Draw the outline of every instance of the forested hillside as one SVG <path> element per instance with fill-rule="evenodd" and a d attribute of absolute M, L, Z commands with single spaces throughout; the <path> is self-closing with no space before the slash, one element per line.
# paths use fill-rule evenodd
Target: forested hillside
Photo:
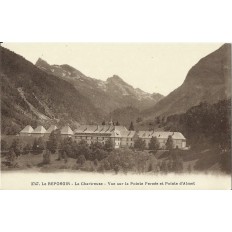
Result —
<path fill-rule="evenodd" d="M 183 133 L 186 137 L 191 145 L 193 146 L 199 147 L 200 145 L 208 147 L 214 146 L 219 146 L 224 149 L 230 149 L 231 141 L 231 100 L 222 100 L 215 104 L 209 104 L 205 102 L 197 106 L 190 108 L 186 113 L 177 115 L 173 115 L 168 117 L 165 123 L 165 129 L 173 131 L 179 131 Z"/>
<path fill-rule="evenodd" d="M 30 124 L 35 127 L 38 124 L 46 125 L 51 123 L 62 124 L 69 123 L 74 125 L 78 123 L 89 123 L 99 121 L 101 117 L 98 111 L 88 99 L 80 94 L 71 84 L 66 81 L 44 72 L 22 57 L 0 46 L 1 68 L 1 129 L 3 134 L 14 134 L 19 132 L 25 125 Z"/>
<path fill-rule="evenodd" d="M 190 145 L 191 149 L 188 153 L 190 154 L 188 159 L 193 160 L 197 160 L 195 167 L 196 170 L 209 170 L 209 168 L 214 168 L 217 170 L 221 170 L 230 173 L 231 171 L 231 100 L 223 100 L 215 104 L 201 103 L 200 105 L 193 107 L 183 114 L 169 116 L 165 123 L 160 122 L 164 129 L 174 131 L 179 131 L 183 133 L 187 139 L 187 143 Z"/>

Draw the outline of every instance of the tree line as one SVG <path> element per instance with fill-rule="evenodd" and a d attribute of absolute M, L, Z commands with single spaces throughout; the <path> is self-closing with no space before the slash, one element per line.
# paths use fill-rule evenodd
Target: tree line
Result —
<path fill-rule="evenodd" d="M 209 147 L 216 146 L 221 148 L 227 150 L 231 148 L 231 99 L 220 101 L 214 104 L 208 104 L 207 102 L 203 102 L 197 106 L 192 107 L 185 113 L 176 115 L 172 115 L 166 118 L 166 122 L 164 126 L 165 130 L 178 131 L 182 132 L 185 136 L 193 148 L 205 147 Z"/>
<path fill-rule="evenodd" d="M 67 137 L 62 140 L 59 129 L 51 133 L 48 140 L 45 142 L 41 137 L 34 140 L 33 144 L 23 144 L 19 138 L 13 140 L 11 145 L 9 147 L 3 139 L 2 142 L 2 150 L 10 149 L 6 155 L 6 159 L 10 167 L 17 167 L 17 156 L 24 155 L 31 153 L 33 155 L 43 154 L 41 162 L 39 165 L 48 165 L 52 163 L 52 157 L 56 156 L 56 160 L 61 162 L 65 165 L 68 161 L 71 158 L 76 160 L 76 168 L 87 171 L 96 171 L 100 172 L 109 171 L 114 171 L 115 173 L 122 172 L 126 173 L 129 171 L 141 173 L 146 172 L 178 172 L 183 171 L 183 160 L 174 158 L 174 150 L 170 153 L 167 160 L 160 161 L 155 158 L 154 154 L 144 150 L 143 145 L 133 149 L 114 149 L 114 147 L 111 140 L 107 140 L 105 144 L 97 142 L 89 144 L 83 140 L 79 142 Z M 159 147 L 157 138 L 152 138 L 149 147 L 156 151 Z M 137 144 L 141 143 L 141 139 L 137 139 Z M 170 137 L 169 144 L 172 140 Z M 177 164 L 182 162 L 182 164 Z"/>

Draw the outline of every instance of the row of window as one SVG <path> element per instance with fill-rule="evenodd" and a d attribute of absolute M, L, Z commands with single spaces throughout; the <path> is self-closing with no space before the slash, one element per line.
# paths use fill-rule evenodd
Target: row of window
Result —
<path fill-rule="evenodd" d="M 103 137 L 94 137 L 80 136 L 75 136 L 76 139 L 80 138 L 81 139 L 87 139 L 85 140 L 89 139 L 93 140 L 91 139 L 95 139 L 99 140 L 97 139 L 104 140 L 106 139 Z M 107 140 L 110 138 L 106 138 Z"/>
<path fill-rule="evenodd" d="M 89 139 L 93 140 L 91 139 L 103 140 L 107 139 L 108 141 L 109 137 L 106 138 L 102 137 L 95 137 L 81 136 L 75 136 L 76 139 L 80 138 L 81 139 L 87 139 L 85 140 Z M 115 141 L 122 141 L 122 138 L 115 138 Z M 132 137 L 131 139 L 126 138 L 128 139 L 125 141 L 133 141 Z"/>

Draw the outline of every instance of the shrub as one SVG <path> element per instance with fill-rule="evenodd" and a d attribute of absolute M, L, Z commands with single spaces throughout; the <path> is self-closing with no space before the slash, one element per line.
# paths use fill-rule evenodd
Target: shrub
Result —
<path fill-rule="evenodd" d="M 24 155 L 29 154 L 32 148 L 33 147 L 29 144 L 26 144 L 23 149 L 23 153 Z"/>
<path fill-rule="evenodd" d="M 169 135 L 166 143 L 166 149 L 171 150 L 174 148 L 174 144 L 173 139 L 171 135 Z"/>
<path fill-rule="evenodd" d="M 7 151 L 9 149 L 9 145 L 8 145 L 7 141 L 6 141 L 2 139 L 1 140 L 1 151 Z"/>
<path fill-rule="evenodd" d="M 114 150 L 114 147 L 112 142 L 111 139 L 109 139 L 105 142 L 104 149 L 105 151 L 110 152 Z"/>
<path fill-rule="evenodd" d="M 158 150 L 160 146 L 160 144 L 156 136 L 154 137 L 152 137 L 149 144 L 149 149 L 152 150 Z"/>
<path fill-rule="evenodd" d="M 13 149 L 16 155 L 17 156 L 18 156 L 23 153 L 23 145 L 22 141 L 18 138 L 17 138 L 13 140 L 10 148 Z"/>
<path fill-rule="evenodd" d="M 140 151 L 141 151 L 145 150 L 146 146 L 146 145 L 145 141 L 140 138 L 139 138 L 135 141 L 134 146 L 134 148 Z"/>
<path fill-rule="evenodd" d="M 46 164 L 50 164 L 51 162 L 51 158 L 50 151 L 49 150 L 45 150 L 43 154 L 43 162 L 41 163 Z"/>
<path fill-rule="evenodd" d="M 13 148 L 12 147 L 9 151 L 8 155 L 7 153 L 6 159 L 8 162 L 9 166 L 11 166 L 15 167 L 17 164 L 16 159 L 17 161 L 17 155 L 15 153 Z"/>
<path fill-rule="evenodd" d="M 77 157 L 77 163 L 81 165 L 82 167 L 83 165 L 86 161 L 85 156 L 83 155 L 81 155 Z"/>
<path fill-rule="evenodd" d="M 50 135 L 49 136 L 49 140 L 47 142 L 47 148 L 50 152 L 54 154 L 58 148 L 61 142 L 61 134 L 60 130 L 57 129 L 57 130 L 52 131 Z"/>

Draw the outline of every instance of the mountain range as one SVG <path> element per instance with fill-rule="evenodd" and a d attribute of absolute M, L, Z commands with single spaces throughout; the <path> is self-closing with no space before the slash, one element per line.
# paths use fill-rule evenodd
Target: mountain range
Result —
<path fill-rule="evenodd" d="M 100 123 L 104 120 L 108 121 L 111 116 L 115 121 L 128 125 L 130 121 L 136 121 L 136 123 L 143 123 L 149 120 L 153 120 L 158 116 L 166 116 L 183 113 L 192 107 L 198 105 L 202 102 L 215 103 L 221 100 L 231 98 L 231 44 L 224 44 L 222 47 L 203 58 L 189 70 L 182 85 L 165 97 L 158 93 L 147 93 L 126 83 L 123 79 L 116 75 L 110 77 L 105 81 L 89 77 L 67 64 L 59 65 L 51 65 L 47 62 L 39 58 L 35 65 L 25 59 L 21 56 L 5 48 L 0 47 L 1 65 L 1 128 L 3 134 L 14 134 L 19 132 L 22 128 L 28 124 L 35 126 L 39 124 L 46 126 L 53 123 L 58 124 L 68 124 L 74 127 L 80 123 Z"/>
<path fill-rule="evenodd" d="M 51 75 L 54 75 L 62 79 L 67 81 L 73 85 L 80 93 L 91 101 L 105 116 L 116 109 L 129 106 L 137 108 L 143 110 L 152 106 L 156 104 L 159 100 L 163 98 L 162 94 L 156 93 L 151 94 L 145 92 L 138 88 L 134 88 L 123 80 L 123 79 L 116 75 L 109 77 L 106 81 L 100 80 L 94 78 L 88 77 L 76 69 L 66 64 L 62 65 L 50 65 L 45 61 L 39 58 L 35 65 L 42 70 Z"/>
<path fill-rule="evenodd" d="M 19 132 L 25 125 L 29 124 L 33 126 L 40 124 L 46 126 L 53 124 L 68 124 L 73 126 L 85 123 L 100 123 L 104 120 L 108 120 L 113 110 L 129 106 L 144 109 L 153 105 L 163 97 L 161 94 L 150 94 L 135 88 L 128 84 L 119 77 L 115 75 L 103 81 L 92 78 L 86 76 L 76 69 L 68 65 L 51 65 L 39 58 L 35 65 L 25 59 L 21 56 L 3 47 L 0 47 L 1 65 L 1 129 L 3 134 L 14 134 Z"/>

